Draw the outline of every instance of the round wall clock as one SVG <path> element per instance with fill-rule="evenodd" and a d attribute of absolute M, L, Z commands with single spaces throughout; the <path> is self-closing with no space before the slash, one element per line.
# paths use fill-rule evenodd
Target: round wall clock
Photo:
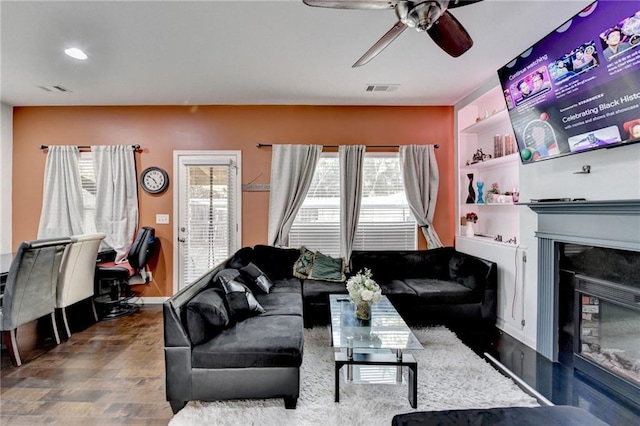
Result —
<path fill-rule="evenodd" d="M 140 176 L 140 182 L 142 189 L 148 193 L 155 194 L 161 193 L 165 191 L 169 184 L 169 178 L 167 173 L 163 168 L 155 167 L 149 167 L 144 170 L 143 171 Z"/>

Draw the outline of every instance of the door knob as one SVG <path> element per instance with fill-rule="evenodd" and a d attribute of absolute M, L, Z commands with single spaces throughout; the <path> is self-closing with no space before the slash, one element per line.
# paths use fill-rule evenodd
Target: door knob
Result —
<path fill-rule="evenodd" d="M 186 241 L 185 238 L 178 238 L 178 241 L 181 242 L 185 242 Z"/>

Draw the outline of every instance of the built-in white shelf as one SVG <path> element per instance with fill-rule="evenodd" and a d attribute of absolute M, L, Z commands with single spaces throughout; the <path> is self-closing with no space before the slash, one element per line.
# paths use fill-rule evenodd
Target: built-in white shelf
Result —
<path fill-rule="evenodd" d="M 456 240 L 467 241 L 471 241 L 480 242 L 493 245 L 497 245 L 501 247 L 510 248 L 514 250 L 518 248 L 517 244 L 510 243 L 497 241 L 490 237 L 485 237 L 475 236 L 471 237 L 462 235 L 460 236 L 456 236 Z"/>
<path fill-rule="evenodd" d="M 519 153 L 514 153 L 504 156 L 490 159 L 476 163 L 465 166 L 460 168 L 460 171 L 465 172 L 472 172 L 477 170 L 482 169 L 505 165 L 511 163 L 517 163 L 519 160 Z"/>
<path fill-rule="evenodd" d="M 461 130 L 460 133 L 465 134 L 474 134 L 485 133 L 489 131 L 494 128 L 500 127 L 504 125 L 505 121 L 509 119 L 507 109 L 505 108 L 494 113 L 488 117 L 481 120 Z"/>
<path fill-rule="evenodd" d="M 487 206 L 491 207 L 500 206 L 515 206 L 520 205 L 522 204 L 508 203 L 479 203 L 481 204 L 475 203 L 464 203 L 464 205 L 469 206 Z"/>

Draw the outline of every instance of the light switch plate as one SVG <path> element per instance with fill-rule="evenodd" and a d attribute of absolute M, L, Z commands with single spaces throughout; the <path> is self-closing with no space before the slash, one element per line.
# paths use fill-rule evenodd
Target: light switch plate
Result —
<path fill-rule="evenodd" d="M 156 214 L 156 224 L 168 224 L 170 223 L 169 214 Z"/>

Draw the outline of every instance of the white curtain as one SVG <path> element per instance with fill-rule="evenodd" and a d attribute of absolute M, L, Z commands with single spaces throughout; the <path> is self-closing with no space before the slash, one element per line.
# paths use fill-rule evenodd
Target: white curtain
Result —
<path fill-rule="evenodd" d="M 403 181 L 407 199 L 411 210 L 426 239 L 428 250 L 443 246 L 432 224 L 436 205 L 438 191 L 439 175 L 435 153 L 435 147 L 431 145 L 408 145 L 400 147 L 399 152 Z"/>
<path fill-rule="evenodd" d="M 125 261 L 138 225 L 138 207 L 137 184 L 134 153 L 132 145 L 122 145 L 120 146 L 93 146 L 92 150 L 96 180 L 96 230 L 106 234 L 105 242 L 116 251 L 116 262 Z"/>
<path fill-rule="evenodd" d="M 360 211 L 363 183 L 363 166 L 366 147 L 363 145 L 352 145 L 346 146 L 340 145 L 339 150 L 340 180 L 340 255 L 345 259 L 348 265 L 352 250 L 357 228 Z"/>
<path fill-rule="evenodd" d="M 43 191 L 43 201 L 38 232 L 38 239 L 70 236 L 84 233 L 83 219 L 84 211 L 81 179 L 78 166 L 79 150 L 78 146 L 49 146 L 45 166 Z"/>
<path fill-rule="evenodd" d="M 314 172 L 322 151 L 322 145 L 294 145 L 273 145 L 271 169 L 270 197 L 269 204 L 268 231 L 268 244 L 273 245 L 285 245 L 291 226 L 300 207 L 304 201 L 313 178 Z"/>

